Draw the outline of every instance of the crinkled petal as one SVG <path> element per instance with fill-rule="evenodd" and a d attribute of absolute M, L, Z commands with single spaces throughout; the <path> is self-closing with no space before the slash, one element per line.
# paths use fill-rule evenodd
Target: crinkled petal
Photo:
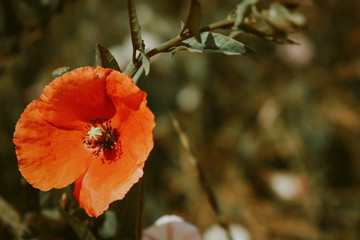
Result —
<path fill-rule="evenodd" d="M 145 99 L 138 111 L 132 113 L 125 122 L 120 121 L 115 117 L 113 121 L 115 126 L 118 126 L 122 147 L 122 151 L 127 154 L 127 160 L 137 164 L 141 164 L 146 161 L 150 151 L 153 147 L 153 136 L 152 131 L 155 126 L 154 115 L 146 105 Z"/>
<path fill-rule="evenodd" d="M 146 105 L 146 94 L 140 90 L 130 79 L 122 79 L 119 77 L 112 78 L 112 72 L 107 79 L 107 90 L 117 110 L 117 114 L 112 120 L 112 127 L 116 129 L 119 133 L 119 140 L 118 144 L 121 144 L 122 153 L 120 158 L 113 161 L 102 161 L 98 159 L 91 164 L 85 175 L 76 180 L 74 194 L 77 198 L 81 207 L 91 216 L 97 216 L 101 214 L 108 208 L 110 203 L 116 200 L 122 199 L 129 190 L 139 179 L 142 175 L 143 166 L 153 146 L 153 136 L 152 131 L 155 125 L 154 116 Z M 124 75 L 119 73 L 114 73 L 119 76 Z M 127 114 L 124 118 L 124 113 Z"/>
<path fill-rule="evenodd" d="M 152 131 L 154 125 L 153 115 L 147 107 L 143 107 L 135 114 L 129 117 L 127 122 L 123 126 L 120 132 L 119 140 L 122 147 L 122 154 L 120 158 L 112 162 L 96 159 L 89 168 L 83 177 L 78 179 L 75 184 L 75 189 L 74 194 L 77 198 L 81 207 L 85 209 L 89 216 L 97 216 L 101 214 L 108 208 L 110 203 L 116 200 L 122 199 L 129 190 L 139 179 L 142 175 L 143 166 L 153 146 L 153 138 Z M 114 123 L 116 122 L 114 118 Z"/>
<path fill-rule="evenodd" d="M 122 160 L 110 163 L 98 161 L 94 161 L 85 175 L 76 180 L 74 194 L 78 201 L 80 206 L 86 211 L 89 216 L 99 216 L 108 208 L 110 203 L 116 200 L 122 199 L 129 190 L 139 179 L 143 174 L 142 170 L 143 164 L 138 166 L 127 162 L 126 159 L 122 159 Z"/>
<path fill-rule="evenodd" d="M 85 67 L 83 68 L 79 68 L 66 73 L 53 81 L 44 89 L 43 93 L 40 97 L 37 106 L 39 110 L 43 115 L 44 119 L 57 126 L 74 129 L 82 130 L 89 121 L 97 118 L 108 119 L 114 116 L 115 112 L 114 106 L 111 100 L 108 96 L 105 89 L 107 75 L 113 70 L 99 67 L 95 69 L 91 67 Z"/>
<path fill-rule="evenodd" d="M 120 121 L 126 122 L 126 120 L 133 111 L 137 111 L 140 107 L 141 103 L 146 105 L 146 93 L 140 90 L 128 75 L 115 71 L 113 71 L 107 76 L 106 81 L 106 90 L 114 105 L 118 114 L 119 112 Z"/>
<path fill-rule="evenodd" d="M 16 152 L 18 159 L 19 169 L 25 179 L 33 186 L 44 191 L 54 188 L 62 188 L 72 183 L 84 173 L 93 159 L 89 150 L 85 148 L 81 140 L 82 134 L 80 131 L 59 128 L 42 119 L 42 115 L 37 108 L 37 101 L 32 101 L 27 107 L 16 125 L 13 142 L 16 146 Z"/>
<path fill-rule="evenodd" d="M 117 113 L 112 120 L 114 127 L 115 125 L 120 134 L 120 138 L 123 152 L 127 153 L 131 160 L 138 164 L 140 164 L 146 160 L 153 146 L 153 136 L 152 131 L 155 126 L 154 116 L 150 109 L 146 106 L 147 102 L 146 98 L 147 94 L 139 89 L 133 81 L 127 75 L 117 72 L 112 72 L 107 79 L 107 92 L 114 103 L 117 111 Z"/>

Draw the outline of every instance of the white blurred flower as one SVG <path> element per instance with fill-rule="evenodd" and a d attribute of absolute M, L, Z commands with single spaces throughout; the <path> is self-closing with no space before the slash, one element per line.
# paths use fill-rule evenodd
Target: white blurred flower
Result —
<path fill-rule="evenodd" d="M 201 93 L 198 87 L 197 87 L 193 85 L 187 85 L 179 91 L 176 97 L 177 102 L 182 111 L 189 112 L 191 112 L 197 109 L 199 106 L 201 102 Z"/>
<path fill-rule="evenodd" d="M 294 34 L 289 37 L 299 43 L 299 45 L 278 45 L 277 48 L 277 55 L 284 61 L 288 63 L 293 64 L 298 66 L 302 66 L 308 64 L 312 59 L 314 55 L 314 48 L 312 42 L 303 34 L 297 33 L 299 34 Z"/>
<path fill-rule="evenodd" d="M 175 215 L 165 215 L 157 220 L 155 223 L 143 231 L 142 240 L 201 240 L 200 234 L 196 227 L 186 222 L 181 218 Z"/>
<path fill-rule="evenodd" d="M 300 175 L 287 173 L 278 172 L 274 172 L 274 173 L 270 175 L 270 180 L 269 178 L 271 189 L 281 198 L 290 201 L 290 200 L 294 200 L 301 197 L 306 193 L 307 189 L 307 182 L 305 177 Z"/>
<path fill-rule="evenodd" d="M 228 239 L 226 233 L 224 229 L 218 225 L 214 225 L 206 230 L 203 236 L 203 240 L 226 240 Z M 247 229 L 240 225 L 236 224 L 231 224 L 230 227 L 230 233 L 233 239 L 234 240 L 249 240 L 251 239 L 250 234 Z"/>

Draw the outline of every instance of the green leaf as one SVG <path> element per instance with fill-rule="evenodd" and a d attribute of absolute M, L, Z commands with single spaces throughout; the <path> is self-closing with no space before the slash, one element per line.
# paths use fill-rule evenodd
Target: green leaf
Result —
<path fill-rule="evenodd" d="M 23 234 L 25 233 L 29 233 L 29 230 L 25 223 L 22 222 L 20 214 L 14 209 L 12 205 L 11 205 L 0 196 L 0 220 L 2 231 L 4 233 L 4 229 L 10 231 L 13 235 L 15 239 L 23 239 Z"/>
<path fill-rule="evenodd" d="M 189 11 L 187 17 L 185 24 L 182 29 L 180 35 L 184 35 L 187 28 L 192 34 L 193 34 L 196 40 L 200 43 L 201 43 L 200 31 L 201 15 L 201 6 L 199 1 L 197 0 L 191 0 L 190 5 Z"/>
<path fill-rule="evenodd" d="M 96 62 L 98 66 L 101 66 L 105 68 L 110 68 L 121 72 L 120 68 L 117 62 L 113 56 L 107 48 L 99 44 L 97 44 L 96 47 Z"/>
<path fill-rule="evenodd" d="M 150 60 L 148 56 L 146 55 L 145 50 L 145 46 L 141 36 L 141 28 L 139 24 L 135 7 L 134 2 L 133 0 L 128 0 L 128 7 L 130 26 L 132 43 L 133 47 L 133 54 L 132 61 L 135 66 L 139 59 L 137 56 L 137 51 L 141 52 L 140 53 L 140 58 L 142 62 L 142 66 L 147 76 L 150 70 Z"/>
<path fill-rule="evenodd" d="M 62 216 L 68 223 L 74 231 L 77 236 L 80 240 L 96 240 L 95 236 L 93 234 L 84 223 L 80 221 L 77 217 L 74 216 L 69 214 L 69 213 L 62 209 L 60 209 L 60 212 Z"/>
<path fill-rule="evenodd" d="M 137 50 L 145 54 L 144 49 L 144 44 L 141 35 L 141 28 L 139 24 L 135 7 L 134 2 L 133 0 L 127 0 L 128 4 L 129 20 L 130 24 L 131 36 L 133 48 L 133 61 L 135 64 L 136 60 L 136 52 Z"/>
<path fill-rule="evenodd" d="M 242 43 L 229 37 L 216 33 L 206 32 L 201 34 L 201 43 L 197 42 L 194 37 L 185 40 L 176 47 L 172 49 L 172 54 L 180 50 L 184 50 L 185 49 L 191 52 L 208 52 L 223 53 L 227 55 L 240 55 L 253 53 L 253 50 L 248 47 Z"/>
<path fill-rule="evenodd" d="M 141 61 L 142 59 L 142 65 L 144 69 L 146 77 L 149 73 L 150 69 L 150 60 L 147 56 L 146 54 L 141 52 L 141 57 L 142 55 Z"/>
<path fill-rule="evenodd" d="M 57 78 L 70 71 L 70 67 L 60 67 L 56 69 L 52 72 L 52 79 L 55 80 Z"/>
<path fill-rule="evenodd" d="M 109 210 L 104 212 L 105 218 L 105 219 L 101 227 L 98 228 L 98 232 L 101 236 L 101 237 L 106 239 L 109 238 L 113 238 L 115 237 L 118 225 L 118 222 L 117 215 L 112 211 Z"/>

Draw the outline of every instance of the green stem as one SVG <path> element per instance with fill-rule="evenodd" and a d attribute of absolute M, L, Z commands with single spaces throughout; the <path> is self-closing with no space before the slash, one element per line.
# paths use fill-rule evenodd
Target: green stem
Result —
<path fill-rule="evenodd" d="M 137 215 L 136 232 L 136 240 L 141 240 L 142 236 L 142 214 L 143 210 L 144 192 L 144 174 L 143 176 L 140 180 L 138 203 Z"/>
<path fill-rule="evenodd" d="M 191 32 L 188 33 L 184 35 L 178 36 L 162 44 L 157 47 L 150 50 L 146 52 L 147 57 L 150 58 L 156 55 L 157 54 L 164 52 L 168 52 L 170 48 L 181 42 L 194 36 Z M 206 32 L 221 28 L 227 28 L 231 27 L 234 23 L 234 20 L 230 20 L 226 19 L 211 24 L 200 29 L 200 33 Z M 142 63 L 141 59 L 134 64 L 131 62 L 129 63 L 124 72 L 125 73 L 132 77 L 134 76 L 140 67 Z"/>
<path fill-rule="evenodd" d="M 149 58 L 159 53 L 169 51 L 169 49 L 178 43 L 190 38 L 194 36 L 191 32 L 181 36 L 178 36 L 162 44 L 156 48 L 153 49 L 146 53 Z M 211 24 L 200 29 L 200 33 L 211 31 L 216 29 L 223 28 L 231 26 L 234 22 L 234 20 L 226 20 L 219 21 Z"/>

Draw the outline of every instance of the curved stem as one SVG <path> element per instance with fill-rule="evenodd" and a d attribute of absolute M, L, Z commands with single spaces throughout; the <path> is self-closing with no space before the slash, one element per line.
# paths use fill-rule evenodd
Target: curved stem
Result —
<path fill-rule="evenodd" d="M 144 174 L 143 176 L 140 180 L 139 192 L 138 203 L 137 215 L 136 232 L 136 240 L 141 240 L 142 236 L 142 214 L 143 210 L 144 192 Z"/>
<path fill-rule="evenodd" d="M 154 56 L 159 53 L 166 52 L 168 52 L 170 48 L 181 42 L 194 36 L 192 33 L 188 32 L 187 34 L 178 36 L 162 44 L 157 47 L 150 50 L 146 52 L 147 57 L 150 58 Z M 206 32 L 221 28 L 229 28 L 234 24 L 234 20 L 230 20 L 226 19 L 208 25 L 200 29 L 200 33 Z M 134 76 L 140 67 L 142 63 L 141 59 L 134 64 L 131 62 L 129 63 L 124 72 L 125 73 L 132 77 Z"/>
<path fill-rule="evenodd" d="M 184 35 L 178 36 L 162 44 L 156 48 L 152 49 L 146 53 L 149 58 L 161 52 L 166 52 L 172 47 L 178 43 L 182 41 L 190 38 L 194 36 L 191 32 L 188 33 Z M 222 28 L 230 27 L 234 22 L 234 20 L 226 20 L 219 21 L 211 24 L 200 29 L 200 33 L 206 32 L 217 29 Z"/>

